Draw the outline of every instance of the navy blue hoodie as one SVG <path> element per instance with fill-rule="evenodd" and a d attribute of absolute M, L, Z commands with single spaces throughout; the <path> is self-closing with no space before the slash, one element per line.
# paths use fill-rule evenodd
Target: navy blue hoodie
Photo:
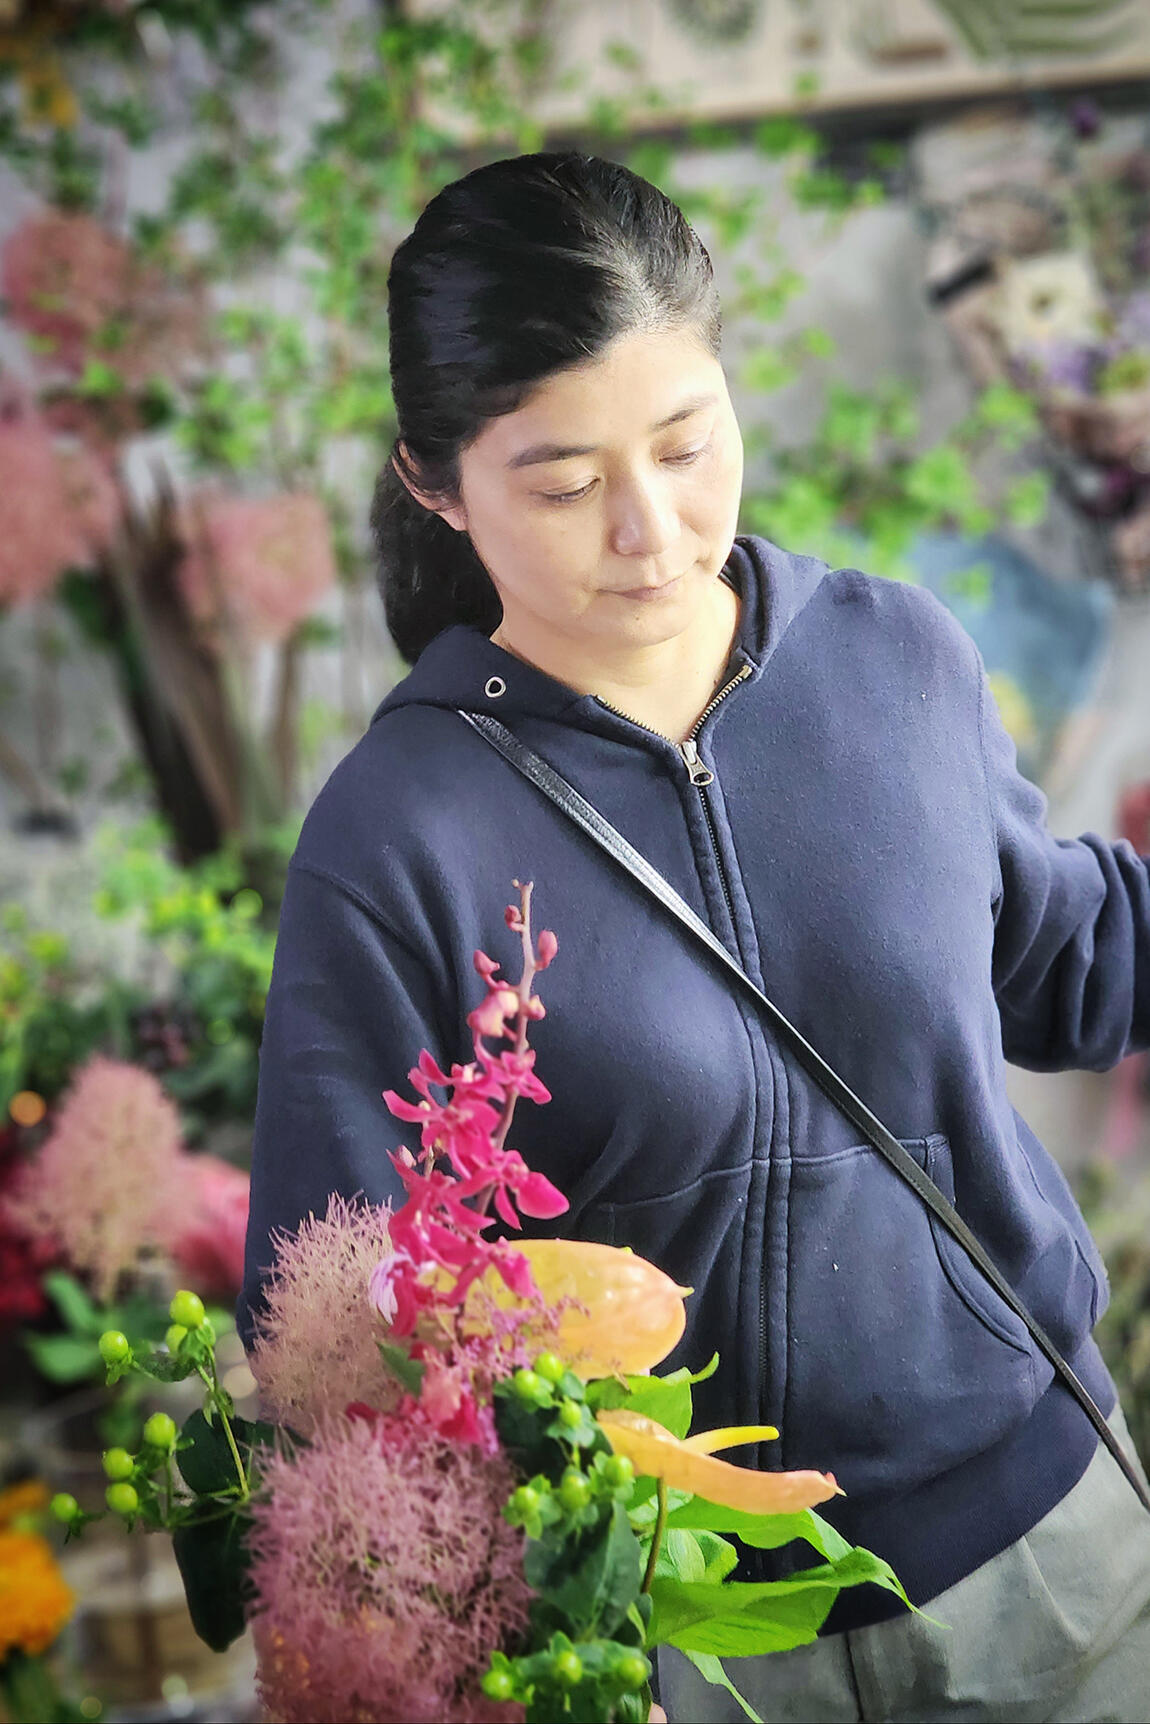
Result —
<path fill-rule="evenodd" d="M 633 1246 L 694 1292 L 686 1336 L 667 1367 L 721 1353 L 720 1371 L 697 1391 L 700 1424 L 776 1423 L 782 1440 L 759 1448 L 759 1465 L 833 1470 L 848 1494 L 825 1510 L 845 1534 L 890 1559 L 917 1603 L 928 1599 L 1026 1532 L 1083 1474 L 1097 1437 L 1017 1320 L 928 1213 L 661 911 L 457 716 L 456 707 L 493 712 L 565 775 L 661 870 L 769 995 L 940 1184 L 1105 1409 L 1114 1390 L 1090 1333 L 1107 1297 L 1103 1266 L 1059 1169 L 1006 1099 L 1003 1058 L 1033 1069 L 1106 1068 L 1150 1041 L 1150 878 L 1129 844 L 1052 838 L 1041 793 L 1019 775 L 971 640 L 929 593 L 739 538 L 726 572 L 743 597 L 736 649 L 723 692 L 697 726 L 696 749 L 714 781 L 696 785 L 684 749 L 457 625 L 435 638 L 331 776 L 310 810 L 288 875 L 261 1056 L 243 1332 L 270 1256 L 269 1233 L 325 1209 L 329 1192 L 397 1197 L 386 1150 L 411 1137 L 382 1103 L 426 1046 L 441 1063 L 471 1057 L 466 1017 L 481 992 L 471 962 L 480 947 L 518 976 L 517 942 L 503 924 L 513 878 L 534 880 L 536 926 L 555 930 L 560 954 L 539 985 L 548 1013 L 531 1035 L 551 1104 L 518 1108 L 513 1145 L 570 1198 L 570 1212 L 544 1230 Z M 844 1593 L 827 1630 L 889 1614 L 890 1596 L 862 1587 Z M 753 1555 L 742 1574 L 778 1573 L 777 1559 Z"/>

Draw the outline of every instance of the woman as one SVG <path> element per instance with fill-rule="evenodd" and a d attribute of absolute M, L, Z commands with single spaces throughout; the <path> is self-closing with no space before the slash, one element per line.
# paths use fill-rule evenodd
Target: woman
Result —
<path fill-rule="evenodd" d="M 848 1492 L 831 1516 L 848 1536 L 885 1556 L 943 1630 L 870 1587 L 848 1589 L 813 1647 L 736 1665 L 736 1680 L 768 1719 L 1141 1717 L 1150 1657 L 1150 1518 L 1020 1323 L 880 1158 L 660 912 L 467 725 L 458 709 L 494 714 L 577 786 L 652 862 L 946 1191 L 1128 1442 L 1091 1329 L 1105 1297 L 1105 1272 L 1063 1178 L 1006 1098 L 1002 1057 L 1037 1068 L 1106 1067 L 1150 1040 L 1150 879 L 1129 845 L 1051 839 L 1040 794 L 1019 777 L 971 642 L 928 594 L 735 536 L 742 472 L 741 442 L 719 358 L 720 312 L 707 255 L 673 203 L 621 166 L 578 154 L 541 154 L 487 165 L 440 192 L 394 257 L 390 282 L 392 378 L 400 435 L 373 505 L 388 622 L 412 668 L 310 810 L 289 875 L 267 1016 L 254 1156 L 247 1302 L 256 1301 L 272 1231 L 324 1207 L 329 1191 L 395 1196 L 385 1152 L 400 1135 L 381 1098 L 425 1046 L 447 1061 L 466 1049 L 476 947 L 514 962 L 501 914 L 513 876 L 536 881 L 536 910 L 561 941 L 532 1043 L 554 1102 L 517 1115 L 517 1148 L 568 1195 L 567 1232 L 633 1246 L 696 1291 L 678 1361 L 722 1363 L 697 1395 L 703 1423 L 779 1425 L 761 1465 L 833 1469 Z M 742 1716 L 674 1654 L 661 1660 L 662 1698 L 673 1720 Z M 745 1578 L 785 1573 L 790 1554 L 748 1554 Z"/>

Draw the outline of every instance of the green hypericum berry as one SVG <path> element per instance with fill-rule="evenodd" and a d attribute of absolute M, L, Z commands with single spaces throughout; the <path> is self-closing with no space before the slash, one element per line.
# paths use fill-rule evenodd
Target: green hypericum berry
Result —
<path fill-rule="evenodd" d="M 562 1425 L 569 1429 L 575 1429 L 582 1423 L 583 1413 L 578 1403 L 567 1398 L 561 1404 L 559 1410 L 559 1418 Z"/>
<path fill-rule="evenodd" d="M 123 1447 L 114 1447 L 103 1452 L 102 1459 L 103 1470 L 109 1479 L 115 1481 L 122 1481 L 131 1477 L 135 1467 L 134 1457 Z"/>
<path fill-rule="evenodd" d="M 177 1442 L 178 1432 L 175 1422 L 166 1412 L 158 1411 L 150 1416 L 144 1424 L 143 1435 L 145 1442 L 158 1449 L 171 1451 Z"/>
<path fill-rule="evenodd" d="M 540 1501 L 539 1492 L 527 1484 L 518 1488 L 512 1495 L 509 1504 L 518 1515 L 528 1516 L 538 1511 Z"/>
<path fill-rule="evenodd" d="M 578 1469 L 569 1469 L 562 1477 L 558 1492 L 561 1503 L 568 1512 L 575 1512 L 586 1506 L 591 1498 L 591 1488 L 587 1477 Z"/>
<path fill-rule="evenodd" d="M 126 1517 L 135 1513 L 139 1505 L 139 1498 L 135 1487 L 125 1482 L 118 1482 L 108 1485 L 105 1494 L 107 1505 L 113 1512 Z"/>
<path fill-rule="evenodd" d="M 67 1524 L 75 1520 L 81 1511 L 76 1498 L 69 1493 L 58 1493 L 52 1498 L 50 1506 L 52 1515 L 60 1522 Z"/>
<path fill-rule="evenodd" d="M 543 1379 L 532 1370 L 525 1368 L 518 1368 L 512 1378 L 512 1386 L 517 1396 L 524 1401 L 537 1401 L 544 1387 Z"/>
<path fill-rule="evenodd" d="M 182 1288 L 172 1298 L 169 1308 L 169 1314 L 173 1323 L 182 1325 L 187 1329 L 198 1329 L 203 1325 L 205 1318 L 205 1309 L 202 1301 L 196 1293 Z"/>
<path fill-rule="evenodd" d="M 107 1330 L 99 1336 L 98 1349 L 103 1360 L 108 1364 L 121 1363 L 128 1359 L 131 1353 L 131 1347 L 127 1337 L 121 1331 Z"/>
<path fill-rule="evenodd" d="M 566 1368 L 562 1359 L 553 1352 L 543 1352 L 534 1360 L 534 1371 L 547 1382 L 552 1385 L 558 1384 L 565 1373 Z"/>
<path fill-rule="evenodd" d="M 165 1343 L 170 1353 L 174 1354 L 178 1352 L 181 1344 L 188 1333 L 187 1327 L 181 1323 L 172 1323 L 165 1333 Z"/>
<path fill-rule="evenodd" d="M 563 1650 L 556 1653 L 551 1668 L 552 1676 L 556 1682 L 565 1687 L 574 1687 L 581 1681 L 583 1674 L 582 1659 L 572 1650 Z"/>
<path fill-rule="evenodd" d="M 610 1487 L 615 1488 L 630 1484 L 634 1477 L 634 1467 L 629 1457 L 613 1454 L 606 1458 L 603 1464 L 603 1476 Z"/>
<path fill-rule="evenodd" d="M 495 1701 L 506 1701 L 512 1698 L 515 1687 L 514 1680 L 510 1672 L 504 1669 L 494 1669 L 487 1672 L 481 1680 L 481 1689 L 485 1696 Z"/>
<path fill-rule="evenodd" d="M 628 1691 L 637 1691 L 649 1680 L 650 1668 L 647 1658 L 637 1652 L 628 1652 L 621 1655 L 613 1667 L 613 1674 L 621 1686 Z"/>

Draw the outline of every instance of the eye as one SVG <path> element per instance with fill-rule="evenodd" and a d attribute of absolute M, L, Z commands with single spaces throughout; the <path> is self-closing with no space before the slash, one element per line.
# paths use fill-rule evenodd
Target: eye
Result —
<path fill-rule="evenodd" d="M 592 480 L 580 488 L 564 493 L 540 493 L 545 501 L 563 505 L 577 502 L 588 496 L 595 486 L 597 480 Z M 662 457 L 666 464 L 687 466 L 698 460 L 710 447 L 710 439 L 708 441 L 691 449 Z"/>
<path fill-rule="evenodd" d="M 576 490 L 565 493 L 541 493 L 546 501 L 562 504 L 573 503 L 588 495 L 594 487 L 595 481 L 593 480 Z"/>

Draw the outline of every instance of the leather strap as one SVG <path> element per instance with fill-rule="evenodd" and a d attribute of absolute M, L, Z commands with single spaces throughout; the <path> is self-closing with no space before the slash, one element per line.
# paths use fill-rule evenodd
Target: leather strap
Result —
<path fill-rule="evenodd" d="M 1150 1496 L 1092 1396 L 941 1190 L 900 1143 L 757 986 L 707 926 L 659 872 L 567 780 L 491 715 L 457 709 L 468 724 L 546 796 L 686 929 L 758 1008 L 778 1037 L 831 1100 L 916 1193 L 950 1235 L 959 1243 L 1004 1303 L 1021 1320 L 1063 1384 L 1077 1400 L 1124 1473 L 1143 1505 L 1150 1511 Z"/>

